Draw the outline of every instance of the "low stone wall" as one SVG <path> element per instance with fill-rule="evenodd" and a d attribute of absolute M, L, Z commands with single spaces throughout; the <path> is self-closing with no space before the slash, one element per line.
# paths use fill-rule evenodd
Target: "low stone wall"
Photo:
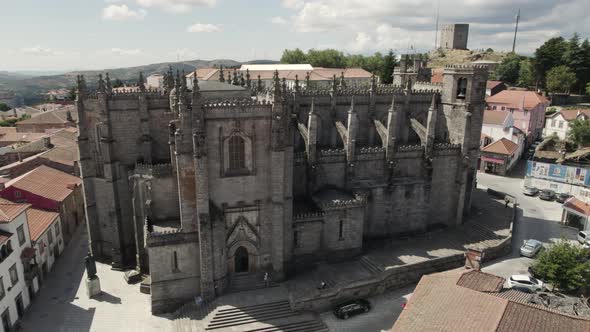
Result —
<path fill-rule="evenodd" d="M 304 294 L 290 294 L 289 299 L 292 309 L 299 311 L 328 311 L 336 304 L 347 299 L 373 296 L 395 289 L 416 283 L 425 275 L 452 269 L 463 266 L 465 261 L 464 253 L 454 255 L 406 265 L 388 269 L 379 274 L 366 279 L 362 279 L 342 286 Z M 517 203 L 514 197 L 496 192 L 489 194 L 513 202 L 509 223 L 510 234 L 496 246 L 485 248 L 483 261 L 487 262 L 509 254 L 512 248 L 512 234 L 513 224 L 515 220 Z"/>

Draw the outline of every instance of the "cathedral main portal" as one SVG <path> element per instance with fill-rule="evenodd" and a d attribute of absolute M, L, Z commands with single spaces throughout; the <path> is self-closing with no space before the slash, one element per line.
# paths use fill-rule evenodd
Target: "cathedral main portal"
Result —
<path fill-rule="evenodd" d="M 239 247 L 236 251 L 235 253 L 234 264 L 235 272 L 238 273 L 249 272 L 249 260 L 248 253 L 247 249 L 243 247 Z"/>

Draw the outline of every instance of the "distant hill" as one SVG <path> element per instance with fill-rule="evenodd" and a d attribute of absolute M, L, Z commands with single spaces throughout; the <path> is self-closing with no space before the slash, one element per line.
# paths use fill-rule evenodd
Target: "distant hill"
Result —
<path fill-rule="evenodd" d="M 97 80 L 99 74 L 108 72 L 112 80 L 117 79 L 130 83 L 137 81 L 140 71 L 146 76 L 156 73 L 164 73 L 171 67 L 174 72 L 177 70 L 181 71 L 190 72 L 200 68 L 217 66 L 232 67 L 240 66 L 242 62 L 226 59 L 209 60 L 196 60 L 176 62 L 169 62 L 130 67 L 99 70 L 83 71 L 73 71 L 58 75 L 33 76 L 21 73 L 8 72 L 0 71 L 0 90 L 11 90 L 21 95 L 25 98 L 25 103 L 30 104 L 39 101 L 42 93 L 52 89 L 74 87 L 77 75 L 84 75 L 89 85 L 93 86 Z M 278 61 L 270 60 L 254 60 L 243 63 L 248 64 L 263 64 L 278 63 Z"/>
<path fill-rule="evenodd" d="M 429 58 L 429 67 L 436 68 L 452 64 L 466 64 L 480 60 L 501 62 L 506 57 L 508 53 L 504 52 L 468 50 L 444 50 L 441 49 L 432 51 L 428 54 Z"/>

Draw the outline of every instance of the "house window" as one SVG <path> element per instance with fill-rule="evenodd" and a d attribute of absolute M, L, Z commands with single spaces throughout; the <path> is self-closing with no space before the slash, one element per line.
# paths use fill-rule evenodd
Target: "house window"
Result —
<path fill-rule="evenodd" d="M 528 114 L 528 110 L 524 110 L 524 114 L 527 115 Z"/>
<path fill-rule="evenodd" d="M 299 239 L 299 231 L 295 230 L 293 234 L 294 238 L 294 247 L 298 248 L 300 246 Z"/>
<path fill-rule="evenodd" d="M 56 238 L 59 237 L 60 233 L 60 224 L 58 221 L 55 225 L 55 230 Z"/>
<path fill-rule="evenodd" d="M 24 225 L 20 225 L 17 229 L 18 239 L 19 242 L 19 246 L 22 246 L 25 242 L 26 240 L 24 232 Z"/>
<path fill-rule="evenodd" d="M 19 190 L 15 190 L 14 193 L 15 198 L 21 198 L 22 195 L 20 191 Z"/>
<path fill-rule="evenodd" d="M 48 240 L 50 247 L 53 243 L 53 229 L 51 228 L 49 228 L 48 233 Z"/>
<path fill-rule="evenodd" d="M 3 277 L 0 277 L 0 300 L 4 298 L 5 294 L 5 290 L 3 282 Z"/>
<path fill-rule="evenodd" d="M 11 280 L 12 286 L 13 286 L 19 281 L 18 277 L 18 273 L 16 263 L 10 267 L 9 272 Z"/>
<path fill-rule="evenodd" d="M 559 121 L 559 127 L 560 129 L 563 128 L 563 121 Z"/>
<path fill-rule="evenodd" d="M 343 240 L 343 220 L 340 220 L 339 223 L 339 240 Z"/>
<path fill-rule="evenodd" d="M 492 110 L 496 110 L 498 108 L 495 106 L 496 105 L 492 106 Z"/>
<path fill-rule="evenodd" d="M 550 126 L 555 128 L 556 126 L 556 120 L 552 120 L 551 124 L 552 125 Z"/>
<path fill-rule="evenodd" d="M 234 136 L 229 139 L 229 144 L 228 148 L 229 150 L 229 168 L 233 170 L 245 169 L 245 146 L 244 139 L 239 136 Z"/>
<path fill-rule="evenodd" d="M 176 251 L 173 252 L 172 267 L 172 271 L 175 272 L 179 272 L 178 263 L 178 256 Z"/>
<path fill-rule="evenodd" d="M 504 105 L 503 107 L 502 105 L 501 110 L 504 111 L 505 109 Z"/>

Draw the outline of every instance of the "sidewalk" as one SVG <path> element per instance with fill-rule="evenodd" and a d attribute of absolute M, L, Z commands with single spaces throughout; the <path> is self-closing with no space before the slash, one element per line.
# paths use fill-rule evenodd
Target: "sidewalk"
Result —
<path fill-rule="evenodd" d="M 88 299 L 86 295 L 84 259 L 88 249 L 88 239 L 85 227 L 81 226 L 78 230 L 50 273 L 45 283 L 28 309 L 22 323 L 23 330 L 34 332 L 42 331 L 71 332 L 94 331 L 98 332 L 137 331 L 170 331 L 171 321 L 166 317 L 152 316 L 150 310 L 149 295 L 139 293 L 139 285 L 129 285 L 124 281 L 122 272 L 112 271 L 109 264 L 97 263 L 97 273 L 100 279 L 103 294 L 99 295 L 96 299 Z"/>

